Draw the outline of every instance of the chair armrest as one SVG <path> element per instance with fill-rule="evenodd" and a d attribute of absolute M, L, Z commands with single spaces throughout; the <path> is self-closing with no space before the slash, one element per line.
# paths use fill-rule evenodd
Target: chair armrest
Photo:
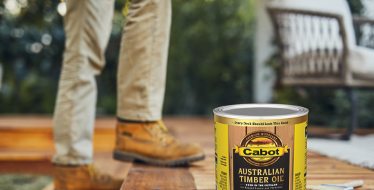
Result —
<path fill-rule="evenodd" d="M 372 19 L 368 18 L 355 15 L 354 15 L 352 19 L 353 19 L 353 23 L 356 24 L 360 24 L 360 25 L 365 23 L 372 24 L 374 25 L 374 19 Z"/>

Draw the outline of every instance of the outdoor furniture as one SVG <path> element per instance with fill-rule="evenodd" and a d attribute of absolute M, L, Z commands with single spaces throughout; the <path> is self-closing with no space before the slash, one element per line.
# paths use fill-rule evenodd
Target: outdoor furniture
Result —
<path fill-rule="evenodd" d="M 356 41 L 352 18 L 349 8 L 345 0 L 274 0 L 269 3 L 268 8 L 268 12 L 272 21 L 281 55 L 282 61 L 282 72 L 281 79 L 283 84 L 294 86 L 335 87 L 345 88 L 350 98 L 351 106 L 351 121 L 348 130 L 344 135 L 338 136 L 339 139 L 349 140 L 351 134 L 353 133 L 357 123 L 357 99 L 352 88 L 357 87 L 363 88 L 374 87 L 374 49 L 356 46 Z M 371 23 L 374 21 L 364 20 L 359 21 L 363 23 Z"/>

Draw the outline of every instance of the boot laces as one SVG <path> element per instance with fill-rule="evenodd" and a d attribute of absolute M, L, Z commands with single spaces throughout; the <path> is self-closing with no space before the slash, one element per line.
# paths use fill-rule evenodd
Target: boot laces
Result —
<path fill-rule="evenodd" d="M 158 120 L 157 123 L 160 127 L 164 133 L 168 133 L 169 132 L 165 125 L 164 124 L 162 120 Z"/>
<path fill-rule="evenodd" d="M 109 176 L 101 174 L 97 168 L 92 164 L 88 164 L 87 167 L 89 174 L 91 180 L 102 180 L 107 181 L 109 180 Z"/>
<path fill-rule="evenodd" d="M 156 123 L 158 129 L 159 129 L 157 134 L 157 138 L 158 138 L 163 142 L 168 138 L 174 139 L 169 133 L 169 131 L 165 125 L 162 120 L 158 120 Z"/>

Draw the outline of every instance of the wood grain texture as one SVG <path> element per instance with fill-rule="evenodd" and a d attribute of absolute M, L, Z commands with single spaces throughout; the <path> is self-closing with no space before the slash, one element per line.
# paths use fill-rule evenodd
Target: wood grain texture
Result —
<path fill-rule="evenodd" d="M 215 190 L 215 172 L 214 157 L 215 153 L 214 136 L 214 124 L 213 120 L 197 118 L 166 118 L 165 123 L 173 135 L 180 140 L 184 142 L 197 142 L 202 145 L 204 152 L 206 156 L 205 160 L 200 161 L 190 164 L 189 170 L 194 179 L 196 189 L 201 190 Z"/>
<path fill-rule="evenodd" d="M 275 132 L 280 138 L 281 139 L 283 144 L 286 145 L 288 145 L 290 151 L 289 152 L 290 157 L 289 174 L 289 184 L 294 184 L 293 183 L 293 166 L 294 150 L 294 125 L 291 125 L 287 126 L 277 126 Z M 294 189 L 293 188 L 293 187 L 294 186 L 290 185 L 290 190 Z"/>
<path fill-rule="evenodd" d="M 54 190 L 54 183 L 52 182 L 50 183 L 45 187 L 41 190 Z"/>
<path fill-rule="evenodd" d="M 206 156 L 205 160 L 194 163 L 190 165 L 189 169 L 191 173 L 195 180 L 196 189 L 201 190 L 215 190 L 215 164 L 214 166 L 215 159 L 214 155 L 208 155 Z M 214 152 L 214 149 L 212 150 L 205 149 L 207 154 L 207 150 L 210 152 Z"/>
<path fill-rule="evenodd" d="M 364 180 L 364 185 L 359 188 L 355 188 L 355 190 L 359 189 L 360 190 L 364 190 L 374 189 L 374 171 L 369 169 L 356 166 L 347 163 L 339 160 L 326 157 L 313 152 L 308 151 L 308 167 L 307 184 L 309 185 L 332 184 L 343 184 L 351 181 L 358 180 Z"/>
<path fill-rule="evenodd" d="M 230 177 L 230 188 L 233 189 L 233 182 L 232 184 L 233 178 L 233 153 L 232 148 L 236 146 L 234 145 L 239 145 L 244 136 L 247 134 L 247 128 L 243 126 L 235 126 L 229 125 L 228 129 L 229 141 L 229 153 L 230 161 L 229 165 Z"/>
<path fill-rule="evenodd" d="M 117 178 L 125 180 L 133 164 L 132 162 L 121 162 L 113 159 L 112 157 L 112 153 L 111 151 L 109 152 L 103 152 L 95 153 L 94 156 L 94 163 L 97 168 L 101 171 L 105 173 L 107 173 Z"/>
<path fill-rule="evenodd" d="M 42 150 L 8 150 L 1 150 L 0 148 L 0 161 L 50 161 L 54 153 L 54 151 Z"/>
<path fill-rule="evenodd" d="M 43 130 L 48 127 L 51 134 L 52 130 L 52 117 L 11 117 L 10 119 L 6 117 L 0 117 L 0 136 L 4 130 L 15 130 L 9 135 L 15 135 L 14 139 L 25 138 L 23 142 L 32 144 L 33 145 L 13 143 L 19 146 L 14 149 L 10 148 L 6 150 L 0 148 L 0 154 L 2 154 L 4 159 L 0 163 L 0 173 L 32 173 L 51 174 L 52 165 L 50 164 L 49 159 L 53 154 L 53 150 L 40 148 L 37 146 L 43 146 L 44 148 L 53 147 L 52 141 L 48 140 L 39 142 L 47 144 L 31 143 L 32 135 L 32 131 Z M 201 190 L 215 190 L 214 157 L 214 123 L 212 119 L 192 118 L 165 118 L 165 123 L 173 134 L 182 141 L 187 142 L 197 142 L 202 145 L 207 156 L 205 160 L 193 163 L 189 168 L 184 168 L 182 173 L 187 173 L 189 180 L 194 184 L 187 186 Z M 345 162 L 323 156 L 309 151 L 308 154 L 308 166 L 307 185 L 319 185 L 324 183 L 337 184 L 342 184 L 351 181 L 361 179 L 364 181 L 364 185 L 354 190 L 365 190 L 374 189 L 374 171 L 372 170 L 352 165 Z M 135 169 L 131 163 L 124 163 L 111 160 L 111 155 L 112 147 L 102 145 L 102 153 L 96 151 L 94 159 L 96 164 L 102 171 L 117 176 L 115 177 L 124 178 L 127 183 L 128 171 Z M 96 128 L 114 130 L 115 118 L 99 118 L 96 122 Z M 171 187 L 175 189 L 181 189 L 173 181 L 163 178 L 158 178 L 163 184 L 162 190 Z M 333 133 L 332 129 L 316 128 L 311 126 L 307 128 L 312 133 L 314 129 L 320 133 Z M 114 140 L 114 136 L 108 136 L 105 138 L 97 138 L 102 142 L 94 141 L 97 143 L 104 143 L 111 144 Z M 30 129 L 30 135 L 17 135 L 17 128 Z M 367 134 L 374 133 L 374 130 L 362 129 L 358 129 L 357 134 Z M 153 166 L 142 165 L 142 170 L 146 173 L 155 170 Z M 165 170 L 164 173 L 171 172 L 170 168 L 158 168 L 158 170 Z M 5 160 L 6 156 L 10 159 L 14 159 L 19 161 Z M 33 148 L 34 145 L 38 151 L 24 147 L 29 147 Z M 138 189 L 142 189 L 142 184 L 138 184 Z M 154 189 L 158 187 L 154 186 L 148 189 Z M 33 161 L 27 161 L 28 157 Z M 167 175 L 174 175 L 172 172 Z M 48 188 L 51 190 L 51 183 Z M 95 136 L 100 135 L 95 132 Z M 131 186 L 131 182 L 126 184 Z M 22 155 L 27 155 L 23 158 L 22 159 Z M 139 172 L 137 175 L 142 177 Z"/>
<path fill-rule="evenodd" d="M 53 167 L 52 163 L 48 160 L 47 161 L 43 160 L 44 161 L 0 161 L 0 174 L 16 173 L 25 174 L 30 173 L 35 174 L 48 175 L 52 175 L 53 173 Z"/>
<path fill-rule="evenodd" d="M 52 117 L 42 117 L 38 116 L 18 117 L 0 117 L 0 161 L 50 161 L 55 151 L 53 137 L 53 126 Z M 110 117 L 112 118 L 100 118 L 95 122 L 95 126 L 93 142 L 95 152 L 104 152 L 113 150 L 115 141 L 115 128 L 116 118 Z"/>
<path fill-rule="evenodd" d="M 235 126 L 231 126 L 230 124 L 229 129 L 229 143 L 230 167 L 230 188 L 233 189 L 233 183 L 231 183 L 233 180 L 233 159 L 232 161 L 233 155 L 232 148 L 236 147 L 235 146 L 235 145 L 239 145 L 245 135 L 253 132 L 262 130 L 267 131 L 273 132 L 274 134 L 275 128 L 273 127 L 251 127 Z"/>
<path fill-rule="evenodd" d="M 142 190 L 146 189 L 161 190 L 169 190 L 182 189 L 191 190 L 196 189 L 196 187 L 193 176 L 191 174 L 188 167 L 171 167 L 169 168 L 153 166 L 143 165 L 145 164 L 134 163 L 127 176 L 122 186 L 121 190 Z"/>

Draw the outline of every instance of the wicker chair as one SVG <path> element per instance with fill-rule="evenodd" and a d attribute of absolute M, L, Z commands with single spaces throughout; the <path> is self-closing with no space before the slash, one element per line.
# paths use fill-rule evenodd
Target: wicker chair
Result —
<path fill-rule="evenodd" d="M 374 50 L 367 48 L 356 46 L 354 30 L 352 23 L 352 18 L 345 0 L 276 0 L 268 5 L 268 12 L 272 21 L 282 59 L 282 74 L 281 79 L 283 84 L 295 86 L 336 87 L 346 88 L 351 102 L 351 121 L 347 132 L 343 135 L 333 137 L 348 141 L 357 124 L 357 99 L 352 88 L 355 87 L 374 87 Z M 333 7 L 326 7 L 323 3 L 329 1 L 337 5 L 336 12 Z M 355 18 L 357 22 L 373 24 L 372 21 L 359 19 Z"/>

